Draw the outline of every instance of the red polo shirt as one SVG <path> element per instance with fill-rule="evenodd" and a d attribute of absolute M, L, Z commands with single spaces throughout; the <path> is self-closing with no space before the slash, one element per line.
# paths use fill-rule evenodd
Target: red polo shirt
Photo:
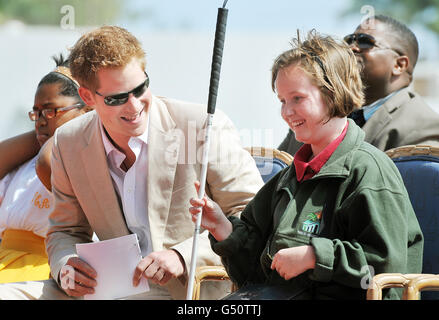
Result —
<path fill-rule="evenodd" d="M 337 148 L 341 142 L 344 138 L 346 134 L 349 123 L 348 121 L 342 133 L 333 141 L 326 147 L 315 157 L 310 161 L 308 161 L 312 154 L 311 144 L 304 144 L 296 153 L 294 157 L 294 165 L 296 170 L 296 174 L 298 182 L 301 182 L 311 178 L 316 174 L 317 174 L 333 153 Z"/>

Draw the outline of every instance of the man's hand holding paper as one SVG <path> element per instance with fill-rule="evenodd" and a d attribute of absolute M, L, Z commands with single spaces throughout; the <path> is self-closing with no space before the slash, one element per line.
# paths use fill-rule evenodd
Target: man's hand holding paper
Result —
<path fill-rule="evenodd" d="M 134 273 L 133 284 L 136 288 L 142 278 L 150 279 L 154 284 L 165 285 L 170 279 L 180 277 L 185 271 L 184 261 L 178 252 L 174 250 L 163 250 L 165 251 L 153 252 L 141 260 L 139 264 L 138 264 Z"/>
<path fill-rule="evenodd" d="M 61 286 L 66 293 L 70 296 L 76 297 L 80 297 L 85 295 L 94 293 L 94 288 L 97 284 L 96 280 L 97 274 L 95 270 L 88 264 L 79 258 L 77 257 L 73 257 L 68 260 L 66 264 L 61 270 L 60 276 L 60 280 Z"/>
<path fill-rule="evenodd" d="M 60 279 L 62 284 L 64 279 L 69 279 L 64 282 L 68 288 L 63 287 L 67 294 L 77 297 L 84 296 L 84 299 L 116 299 L 123 298 L 149 291 L 149 286 L 146 278 L 141 278 L 135 287 L 132 280 L 137 266 L 142 259 L 138 241 L 136 234 L 131 234 L 126 236 L 98 242 L 81 244 L 77 244 L 76 248 L 79 258 L 71 258 L 61 273 Z"/>

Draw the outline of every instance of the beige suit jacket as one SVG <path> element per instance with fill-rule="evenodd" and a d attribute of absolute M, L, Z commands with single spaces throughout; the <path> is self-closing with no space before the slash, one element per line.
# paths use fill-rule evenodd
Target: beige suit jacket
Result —
<path fill-rule="evenodd" d="M 365 140 L 379 149 L 384 151 L 401 146 L 420 144 L 424 144 L 439 147 L 439 114 L 429 107 L 420 96 L 406 88 L 399 91 L 382 105 L 365 124 L 362 129 L 366 132 Z"/>
<path fill-rule="evenodd" d="M 52 183 L 55 200 L 55 207 L 50 217 L 50 228 L 47 236 L 46 243 L 53 278 L 57 280 L 61 268 L 69 258 L 76 255 L 75 243 L 91 242 L 92 231 L 96 233 L 101 241 L 129 234 L 122 210 L 110 176 L 96 112 L 93 111 L 71 121 L 57 130 L 54 136 L 52 167 Z M 172 248 L 178 251 L 185 260 L 186 270 L 190 270 L 194 225 L 188 210 L 190 206 L 189 199 L 197 196 L 193 181 L 200 180 L 201 160 L 206 114 L 206 107 L 160 97 L 153 97 L 153 102 L 150 108 L 150 120 L 148 148 L 148 181 L 147 185 L 148 213 L 153 251 Z M 240 146 L 239 136 L 231 121 L 218 109 L 214 116 L 210 146 L 206 191 L 211 198 L 219 204 L 226 215 L 239 214 L 263 184 L 259 172 L 251 155 Z M 197 265 L 221 264 L 219 257 L 211 250 L 206 231 L 200 234 Z M 174 299 L 184 299 L 186 294 L 187 275 L 170 281 L 166 286 Z"/>

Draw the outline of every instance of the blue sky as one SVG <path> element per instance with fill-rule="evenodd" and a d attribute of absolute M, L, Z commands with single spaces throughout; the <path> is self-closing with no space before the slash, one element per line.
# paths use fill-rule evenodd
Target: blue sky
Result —
<path fill-rule="evenodd" d="M 274 145 L 284 137 L 287 128 L 279 116 L 279 104 L 271 89 L 269 79 L 272 60 L 281 52 L 289 47 L 288 42 L 296 33 L 297 29 L 304 32 L 314 28 L 319 32 L 341 37 L 353 31 L 365 16 L 359 12 L 347 17 L 340 15 L 350 5 L 350 0 L 228 0 L 227 6 L 229 10 L 218 106 L 228 113 L 239 128 L 248 129 L 257 128 L 262 136 L 268 135 L 268 145 Z M 154 93 L 188 101 L 206 103 L 214 34 L 218 7 L 222 6 L 224 0 L 124 0 L 137 15 L 136 19 L 126 15 L 115 23 L 125 27 L 141 39 L 147 52 L 147 60 Z M 34 99 L 35 87 L 42 75 L 53 68 L 52 55 L 60 51 L 66 51 L 76 40 L 83 30 L 68 31 L 57 28 L 12 26 L 0 26 L 0 33 L 9 50 L 0 51 L 1 69 L 6 76 L 0 78 L 0 87 L 6 94 L 4 104 L 12 107 L 5 109 L 6 114 L 0 122 L 0 139 L 31 129 L 33 124 L 25 116 Z M 439 61 L 439 49 L 437 36 L 433 36 L 418 28 L 414 30 L 418 37 L 421 48 L 421 55 L 428 55 L 429 60 Z M 258 136 L 252 132 L 252 137 Z"/>
<path fill-rule="evenodd" d="M 228 0 L 227 4 L 228 14 L 227 33 L 278 33 L 294 35 L 297 29 L 307 31 L 314 28 L 319 32 L 341 37 L 353 31 L 365 15 L 359 11 L 348 16 L 341 14 L 350 6 L 351 0 Z M 152 31 L 168 31 L 173 32 L 177 30 L 209 32 L 214 34 L 217 11 L 217 7 L 222 7 L 224 0 L 162 0 L 158 1 L 136 0 L 130 0 L 129 11 L 138 13 L 136 19 L 124 17 L 121 21 L 126 27 L 133 30 Z M 438 59 L 439 46 L 437 36 L 431 34 L 421 27 L 411 25 L 418 37 L 421 49 L 421 57 L 432 59 Z"/>
<path fill-rule="evenodd" d="M 299 26 L 321 28 L 331 31 L 336 29 L 340 22 L 338 14 L 349 5 L 350 0 L 336 0 L 332 1 L 322 0 L 305 1 L 289 0 L 228 0 L 227 5 L 229 11 L 228 28 L 233 31 L 248 32 L 261 32 L 281 30 L 287 30 Z M 141 27 L 168 29 L 181 28 L 185 29 L 210 30 L 215 24 L 217 9 L 223 5 L 224 0 L 167 0 L 157 1 L 131 0 L 132 8 L 148 11 L 153 14 L 143 19 L 138 19 L 132 24 Z M 360 12 L 358 16 L 349 19 L 361 19 Z"/>

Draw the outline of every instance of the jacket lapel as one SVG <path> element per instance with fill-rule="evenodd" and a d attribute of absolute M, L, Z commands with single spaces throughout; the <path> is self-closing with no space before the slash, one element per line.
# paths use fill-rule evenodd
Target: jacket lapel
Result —
<path fill-rule="evenodd" d="M 408 96 L 407 89 L 403 89 L 397 93 L 383 104 L 376 112 L 366 123 L 362 129 L 366 132 L 365 140 L 373 144 L 375 140 L 381 133 L 392 119 L 392 114 L 409 98 Z"/>
<path fill-rule="evenodd" d="M 148 196 L 148 213 L 153 250 L 161 250 L 163 247 L 164 234 L 168 218 L 171 202 L 176 168 L 180 150 L 180 145 L 183 141 L 180 130 L 176 129 L 176 126 L 163 102 L 154 97 L 150 110 L 150 122 L 148 146 L 148 179 L 147 188 Z"/>

